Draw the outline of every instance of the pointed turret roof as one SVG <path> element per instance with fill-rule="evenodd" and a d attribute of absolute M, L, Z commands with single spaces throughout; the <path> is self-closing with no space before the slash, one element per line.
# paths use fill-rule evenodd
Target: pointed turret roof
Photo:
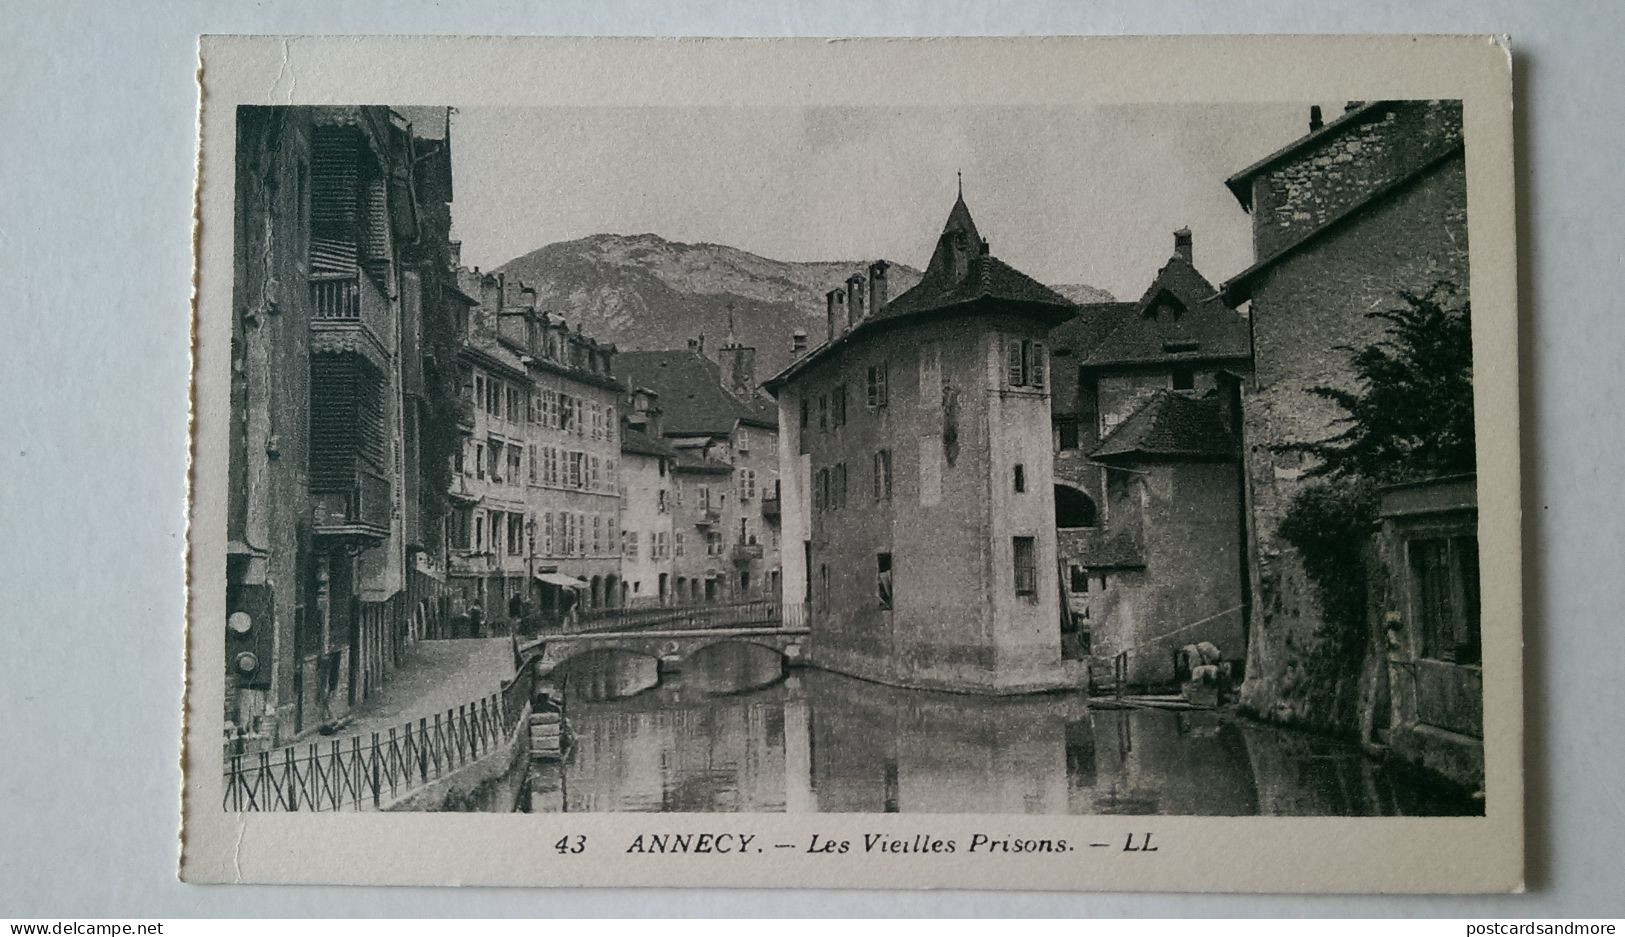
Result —
<path fill-rule="evenodd" d="M 903 319 L 926 315 L 974 313 L 986 300 L 1000 305 L 1000 311 L 1035 317 L 1051 327 L 1072 317 L 1077 306 L 1059 293 L 992 256 L 986 241 L 982 239 L 961 191 L 951 209 L 931 259 L 919 283 L 867 315 L 852 328 L 795 363 L 765 384 L 770 392 L 835 347 L 878 328 L 894 325 Z"/>

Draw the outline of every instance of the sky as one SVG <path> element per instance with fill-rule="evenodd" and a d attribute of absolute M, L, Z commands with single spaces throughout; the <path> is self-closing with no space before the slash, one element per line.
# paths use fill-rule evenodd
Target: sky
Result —
<path fill-rule="evenodd" d="M 1307 132 L 1310 102 L 1276 104 L 1055 107 L 725 107 L 460 109 L 453 114 L 453 236 L 462 240 L 464 263 L 489 269 L 548 243 L 600 233 L 653 233 L 672 241 L 721 243 L 779 260 L 863 261 L 881 258 L 923 268 L 954 199 L 958 173 L 963 173 L 964 198 L 993 254 L 1043 282 L 1092 284 L 1125 299 L 1136 299 L 1172 250 L 1172 231 L 1192 228 L 1196 266 L 1217 284 L 1252 263 L 1250 219 L 1223 184 L 1225 178 Z M 1320 102 L 1329 120 L 1342 111 L 1342 102 Z"/>

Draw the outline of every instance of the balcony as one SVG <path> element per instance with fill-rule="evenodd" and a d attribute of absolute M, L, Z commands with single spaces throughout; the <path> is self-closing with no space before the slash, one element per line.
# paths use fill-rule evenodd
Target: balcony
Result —
<path fill-rule="evenodd" d="M 780 516 L 781 512 L 781 502 L 778 496 L 763 497 L 761 501 L 762 513 L 764 517 L 776 518 Z"/>
<path fill-rule="evenodd" d="M 314 495 L 314 531 L 317 536 L 368 546 L 375 545 L 389 536 L 392 507 L 390 482 L 381 476 L 365 470 L 357 470 L 352 488 L 345 492 L 328 492 Z"/>
<path fill-rule="evenodd" d="M 737 543 L 732 546 L 731 556 L 735 563 L 747 563 L 753 560 L 763 559 L 764 549 L 760 543 Z"/>
<path fill-rule="evenodd" d="M 709 527 L 720 521 L 721 517 L 721 510 L 719 505 L 702 505 L 696 513 L 695 522 L 696 526 Z"/>
<path fill-rule="evenodd" d="M 337 274 L 318 273 L 309 278 L 313 351 L 356 352 L 367 354 L 383 367 L 388 368 L 388 350 L 392 334 L 390 301 L 370 278 L 354 273 Z"/>

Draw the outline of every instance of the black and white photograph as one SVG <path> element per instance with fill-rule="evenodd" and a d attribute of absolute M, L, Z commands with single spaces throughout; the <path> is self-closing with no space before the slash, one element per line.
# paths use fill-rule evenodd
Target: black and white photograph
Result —
<path fill-rule="evenodd" d="M 1462 104 L 1454 99 L 1087 107 L 509 108 L 402 106 L 245 106 L 237 109 L 223 804 L 225 811 L 768 812 L 1390 816 L 1482 815 L 1484 786 L 1472 355 Z"/>
<path fill-rule="evenodd" d="M 982 863 L 1009 887 L 1348 890 L 1507 889 L 1522 862 L 1515 430 L 1506 364 L 1516 354 L 1501 140 L 1506 64 L 1492 42 L 1347 40 L 803 42 L 344 39 L 217 37 L 203 47 L 184 879 L 334 883 L 950 886 L 983 881 Z M 1232 72 L 1234 59 L 1268 50 L 1281 71 L 1322 60 L 1323 79 L 1297 89 Z M 1357 79 L 1365 56 L 1392 57 L 1384 84 Z M 333 836 L 382 860 L 309 849 Z"/>

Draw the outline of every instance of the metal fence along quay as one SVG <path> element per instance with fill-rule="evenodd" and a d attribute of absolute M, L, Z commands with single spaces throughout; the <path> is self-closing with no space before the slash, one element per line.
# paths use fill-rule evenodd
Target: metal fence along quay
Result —
<path fill-rule="evenodd" d="M 233 812 L 373 810 L 477 760 L 507 743 L 528 705 L 531 683 L 523 672 L 489 696 L 370 735 L 293 745 L 274 751 L 228 756 L 224 768 L 223 809 Z"/>

